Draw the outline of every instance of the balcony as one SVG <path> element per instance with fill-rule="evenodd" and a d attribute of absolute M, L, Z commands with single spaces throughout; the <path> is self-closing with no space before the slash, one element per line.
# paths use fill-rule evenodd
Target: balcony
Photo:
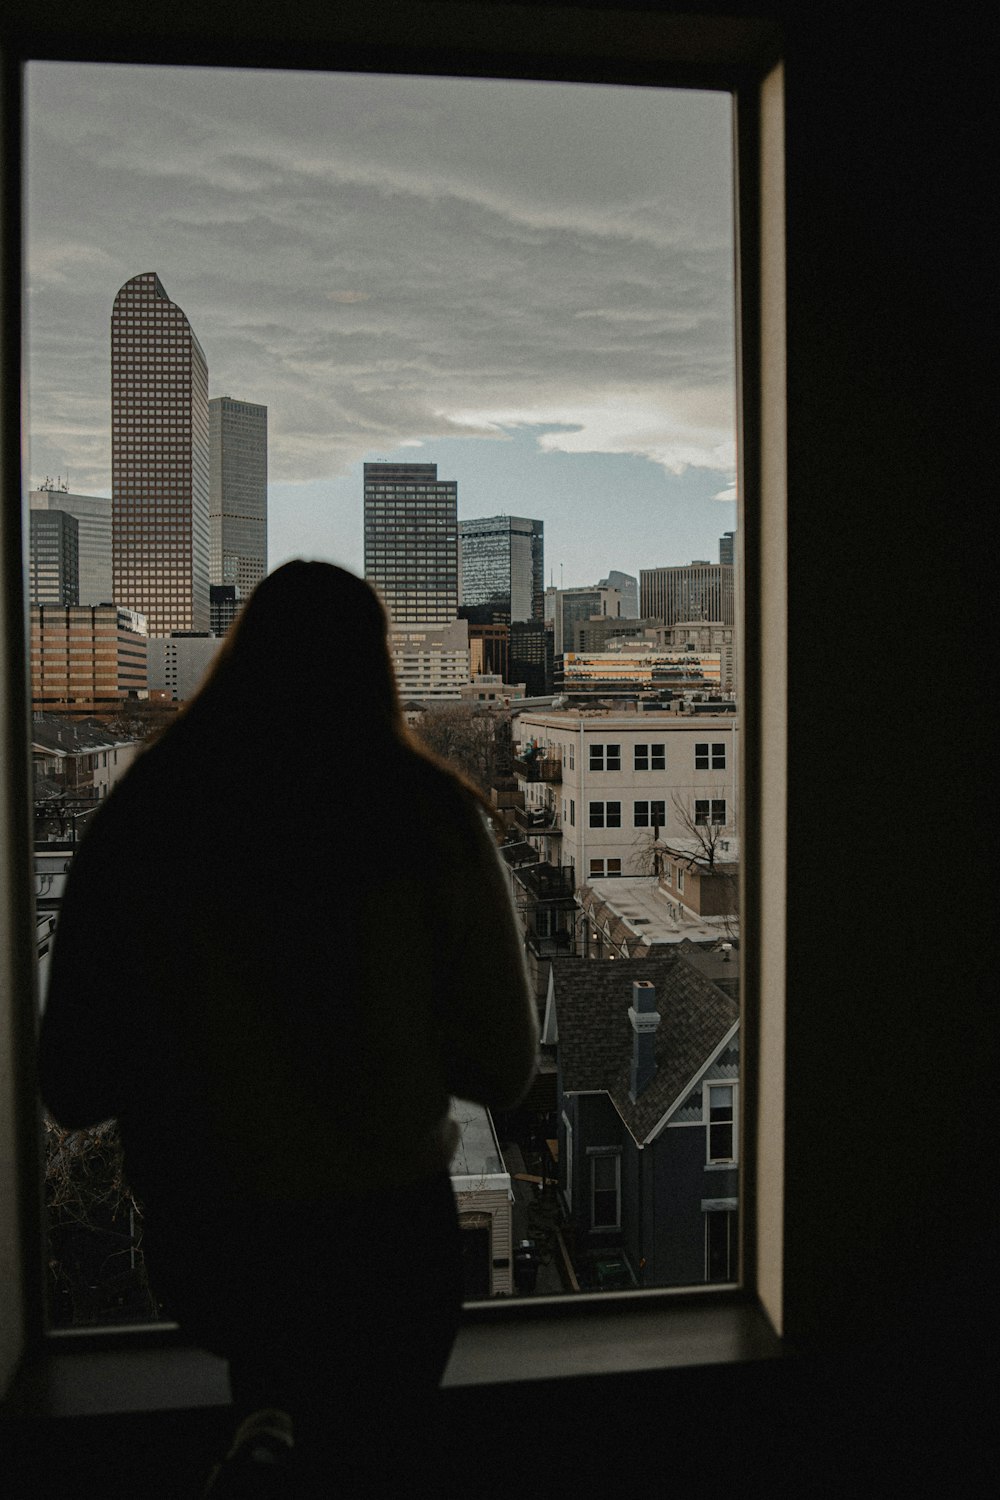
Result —
<path fill-rule="evenodd" d="M 555 784 L 562 783 L 562 761 L 558 758 L 535 758 L 533 759 L 519 759 L 514 762 L 514 772 L 520 780 L 529 784 L 544 782 Z"/>
<path fill-rule="evenodd" d="M 518 806 L 514 810 L 514 826 L 530 834 L 561 834 L 561 830 L 557 825 L 555 809 L 544 805 L 524 808 Z"/>

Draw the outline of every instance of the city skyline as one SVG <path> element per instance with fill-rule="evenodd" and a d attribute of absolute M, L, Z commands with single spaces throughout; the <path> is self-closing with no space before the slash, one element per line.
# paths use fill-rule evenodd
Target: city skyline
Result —
<path fill-rule="evenodd" d="M 715 555 L 719 536 L 734 527 L 734 357 L 729 97 L 721 94 L 485 81 L 115 67 L 112 89 L 106 68 L 45 62 L 27 69 L 28 483 L 59 474 L 75 492 L 99 494 L 109 488 L 107 315 L 117 285 L 155 269 L 199 332 L 212 373 L 212 397 L 231 391 L 270 409 L 270 566 L 301 552 L 363 570 L 359 484 L 364 461 L 431 461 L 459 482 L 461 519 L 505 513 L 537 515 L 547 527 L 547 582 L 591 583 L 614 567 L 630 572 Z"/>

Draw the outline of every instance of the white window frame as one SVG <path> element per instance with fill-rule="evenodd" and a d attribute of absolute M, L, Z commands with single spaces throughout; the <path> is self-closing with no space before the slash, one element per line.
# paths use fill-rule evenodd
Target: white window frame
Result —
<path fill-rule="evenodd" d="M 736 1168 L 739 1163 L 739 1085 L 737 1080 L 707 1080 L 703 1085 L 703 1120 L 705 1128 L 705 1158 L 706 1166 L 720 1168 Z M 732 1121 L 716 1121 L 716 1126 L 728 1124 L 731 1131 L 731 1142 L 732 1152 L 731 1156 L 714 1156 L 712 1149 L 712 1134 L 713 1124 L 711 1116 L 713 1090 L 731 1090 Z"/>
<path fill-rule="evenodd" d="M 696 798 L 694 804 L 694 819 L 696 826 L 725 827 L 727 820 L 727 802 L 725 798 Z M 721 808 L 722 812 L 721 818 L 714 813 L 716 808 Z M 706 807 L 705 815 L 699 815 L 699 807 Z"/>
<path fill-rule="evenodd" d="M 694 752 L 695 770 L 725 771 L 727 767 L 727 747 L 725 742 L 710 741 L 706 742 L 695 742 Z"/>

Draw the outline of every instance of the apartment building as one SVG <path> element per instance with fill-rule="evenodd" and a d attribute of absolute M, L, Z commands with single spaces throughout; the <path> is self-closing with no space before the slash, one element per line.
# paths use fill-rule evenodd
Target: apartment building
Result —
<path fill-rule="evenodd" d="M 738 715 L 711 712 L 708 704 L 687 710 L 607 711 L 570 709 L 525 713 L 518 719 L 516 732 L 518 755 L 514 768 L 525 798 L 517 823 L 547 863 L 572 867 L 578 886 L 606 876 L 651 874 L 654 832 L 666 841 L 691 839 L 693 828 L 708 827 L 738 833 Z"/>

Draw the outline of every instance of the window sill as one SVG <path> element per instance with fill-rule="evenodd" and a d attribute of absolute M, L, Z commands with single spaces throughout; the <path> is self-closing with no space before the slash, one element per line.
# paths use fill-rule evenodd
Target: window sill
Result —
<path fill-rule="evenodd" d="M 514 1385 L 537 1381 L 649 1373 L 659 1370 L 745 1363 L 777 1358 L 784 1348 L 760 1309 L 736 1293 L 711 1291 L 673 1297 L 653 1294 L 604 1294 L 599 1300 L 481 1304 L 468 1310 L 443 1381 L 445 1389 Z M 219 1358 L 146 1330 L 98 1337 L 73 1335 L 51 1339 L 18 1381 L 7 1410 L 19 1415 L 38 1417 L 76 1417 L 227 1406 L 230 1400 L 226 1366 Z"/>

